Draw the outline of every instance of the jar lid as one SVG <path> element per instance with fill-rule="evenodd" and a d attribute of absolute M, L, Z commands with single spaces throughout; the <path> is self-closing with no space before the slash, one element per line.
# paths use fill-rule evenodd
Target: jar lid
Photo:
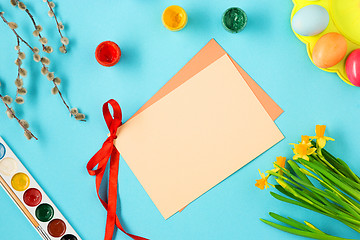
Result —
<path fill-rule="evenodd" d="M 102 65 L 108 67 L 113 66 L 118 63 L 119 60 L 121 56 L 121 51 L 118 45 L 115 43 L 111 41 L 104 41 L 98 45 L 95 51 L 95 56 L 97 61 Z"/>
<path fill-rule="evenodd" d="M 182 29 L 186 26 L 187 22 L 188 19 L 187 14 L 183 8 L 179 6 L 173 5 L 174 6 L 170 6 L 165 9 L 162 15 L 162 21 L 164 26 L 168 29 L 172 31 L 178 31 Z"/>
<path fill-rule="evenodd" d="M 247 15 L 241 8 L 233 7 L 226 10 L 223 15 L 222 20 L 223 25 L 226 30 L 232 33 L 237 33 L 243 30 L 245 27 L 247 23 Z"/>

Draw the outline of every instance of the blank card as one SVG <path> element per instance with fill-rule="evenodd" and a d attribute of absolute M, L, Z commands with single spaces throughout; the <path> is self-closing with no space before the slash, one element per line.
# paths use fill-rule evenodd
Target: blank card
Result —
<path fill-rule="evenodd" d="M 119 128 L 115 145 L 135 175 L 163 216 L 166 219 L 216 185 L 281 140 L 283 136 L 267 112 L 237 70 L 228 56 L 224 55 L 177 88 L 132 118 Z"/>
<path fill-rule="evenodd" d="M 189 62 L 166 83 L 163 87 L 140 108 L 132 117 L 134 117 L 145 109 L 147 108 L 167 94 L 172 91 L 202 70 L 215 61 L 221 57 L 227 54 L 225 50 L 217 43 L 215 39 L 211 39 Z M 229 55 L 230 59 L 245 81 L 273 120 L 277 119 L 283 112 L 283 111 L 271 97 L 232 59 Z"/>

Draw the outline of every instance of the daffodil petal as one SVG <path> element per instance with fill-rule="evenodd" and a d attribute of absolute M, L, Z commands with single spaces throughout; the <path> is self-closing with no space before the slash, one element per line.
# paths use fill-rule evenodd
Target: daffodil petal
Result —
<path fill-rule="evenodd" d="M 316 129 L 315 130 L 316 136 L 320 138 L 323 137 L 324 137 L 325 132 L 326 128 L 326 125 L 316 125 Z"/>
<path fill-rule="evenodd" d="M 313 154 L 316 150 L 316 148 L 309 148 L 307 151 L 308 156 L 309 155 Z"/>
<path fill-rule="evenodd" d="M 317 143 L 320 148 L 324 148 L 326 144 L 326 139 L 323 137 L 317 139 Z"/>
<path fill-rule="evenodd" d="M 309 143 L 310 139 L 310 137 L 306 135 L 302 135 L 301 139 L 303 140 L 301 142 L 306 144 Z"/>
<path fill-rule="evenodd" d="M 324 136 L 325 140 L 330 141 L 335 141 L 333 138 L 329 137 L 325 137 Z"/>
<path fill-rule="evenodd" d="M 261 180 L 263 179 L 258 179 L 260 180 L 256 180 L 255 186 L 262 190 L 264 189 L 264 185 L 263 185 Z"/>
<path fill-rule="evenodd" d="M 275 161 L 274 166 L 275 164 L 279 166 L 280 167 L 275 166 L 276 168 L 283 167 L 284 169 L 286 162 L 286 157 L 284 157 L 280 156 L 276 158 L 276 163 Z"/>

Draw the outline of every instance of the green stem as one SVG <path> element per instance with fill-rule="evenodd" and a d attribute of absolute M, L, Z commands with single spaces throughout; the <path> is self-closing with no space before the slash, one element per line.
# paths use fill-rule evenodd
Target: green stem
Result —
<path fill-rule="evenodd" d="M 316 155 L 314 154 L 310 156 L 310 160 L 311 159 L 313 158 L 315 162 L 316 161 L 321 162 L 328 166 L 331 169 L 340 175 L 344 177 L 346 177 L 343 174 L 332 165 L 323 157 L 321 153 L 321 149 L 319 147 L 318 152 L 318 154 Z"/>
<path fill-rule="evenodd" d="M 353 239 L 349 239 L 337 237 L 325 234 L 310 232 L 292 228 L 288 227 L 278 224 L 263 219 L 259 219 L 263 222 L 273 227 L 283 231 L 286 232 L 297 235 L 310 238 L 321 240 L 355 240 Z"/>

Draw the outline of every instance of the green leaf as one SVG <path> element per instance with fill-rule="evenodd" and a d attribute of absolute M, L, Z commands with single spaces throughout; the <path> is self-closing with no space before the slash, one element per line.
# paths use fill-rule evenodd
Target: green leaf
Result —
<path fill-rule="evenodd" d="M 337 177 L 334 177 L 334 173 L 331 172 L 327 169 L 322 166 L 319 166 L 319 164 L 314 162 L 303 162 L 305 161 L 300 159 L 301 163 L 308 166 L 318 172 L 318 174 L 321 173 L 322 175 L 322 180 L 326 182 L 331 186 L 334 186 L 340 189 L 354 198 L 358 201 L 360 201 L 360 191 L 358 191 L 354 189 L 348 185 L 339 180 Z"/>
<path fill-rule="evenodd" d="M 331 173 L 325 172 L 327 171 L 322 171 L 321 174 L 323 175 L 323 179 L 325 179 L 329 180 L 331 184 L 329 185 L 334 185 L 338 188 L 351 196 L 358 201 L 360 201 L 360 191 L 357 190 L 353 188 L 347 184 L 343 182 L 336 177 Z"/>
<path fill-rule="evenodd" d="M 305 202 L 298 200 L 298 201 L 290 199 L 273 192 L 270 192 L 270 193 L 275 199 L 288 203 L 302 207 L 324 215 L 335 219 L 343 223 L 352 228 L 356 231 L 360 232 L 360 225 L 358 225 L 355 223 L 353 223 L 354 219 L 349 218 L 348 216 L 344 216 L 339 214 L 337 215 L 333 213 L 328 213 L 321 211 Z"/>
<path fill-rule="evenodd" d="M 356 240 L 354 239 L 349 239 L 337 237 L 325 234 L 319 233 L 310 232 L 292 228 L 288 227 L 278 224 L 272 222 L 267 220 L 261 219 L 259 219 L 263 222 L 273 227 L 283 231 L 286 232 L 300 236 L 316 239 L 321 240 Z"/>
<path fill-rule="evenodd" d="M 275 198 L 281 201 L 295 205 L 303 207 L 316 212 L 324 214 L 322 212 L 305 202 L 293 200 L 285 197 L 273 192 L 270 192 L 271 195 Z"/>
<path fill-rule="evenodd" d="M 359 176 L 356 175 L 344 161 L 339 158 L 337 158 L 337 162 L 338 160 L 342 166 L 343 166 L 353 179 L 354 180 L 359 183 L 360 183 L 360 179 Z"/>
<path fill-rule="evenodd" d="M 326 150 L 322 148 L 322 152 L 325 158 L 332 163 L 333 163 L 333 165 L 339 169 L 341 169 L 344 174 L 348 173 L 347 175 L 352 179 L 357 182 L 360 183 L 360 179 L 350 168 L 342 159 L 338 158 L 336 158 Z"/>
<path fill-rule="evenodd" d="M 334 193 L 333 197 L 336 198 L 338 204 L 348 211 L 353 217 L 359 219 L 360 221 L 360 216 L 358 212 L 348 203 L 347 203 L 340 197 Z"/>
<path fill-rule="evenodd" d="M 309 204 L 320 210 L 325 213 L 330 213 L 328 214 L 336 213 L 333 211 L 338 211 L 334 208 L 328 209 L 324 203 L 320 202 L 314 198 L 307 194 L 305 193 L 307 192 L 296 189 L 293 189 L 297 194 L 302 196 L 302 198 L 306 199 L 303 201 L 309 202 Z"/>
<path fill-rule="evenodd" d="M 275 188 L 282 193 L 287 196 L 294 199 L 297 199 L 295 196 L 285 190 L 284 188 L 279 185 L 275 185 Z"/>
<path fill-rule="evenodd" d="M 335 201 L 335 199 L 327 193 L 324 191 L 315 187 L 313 184 L 309 184 L 306 182 L 305 182 L 299 178 L 294 176 L 291 176 L 292 179 L 296 182 L 302 185 L 307 188 L 311 191 L 313 191 L 312 195 L 317 195 L 315 196 L 325 204 L 330 206 L 332 204 L 326 199 L 332 200 L 330 201 Z"/>
<path fill-rule="evenodd" d="M 337 169 L 341 171 L 343 174 L 348 175 L 348 173 L 346 167 L 334 157 L 330 154 L 324 149 L 323 148 L 322 153 L 323 157 Z"/>
<path fill-rule="evenodd" d="M 293 170 L 299 178 L 303 180 L 305 182 L 311 185 L 313 185 L 306 175 L 302 173 L 299 169 L 299 167 L 294 161 L 290 160 L 288 160 L 288 163 Z"/>
<path fill-rule="evenodd" d="M 269 215 L 275 219 L 286 224 L 301 230 L 313 232 L 318 232 L 319 230 L 314 229 L 293 219 L 291 218 L 286 218 L 282 216 L 272 212 L 270 212 Z"/>
<path fill-rule="evenodd" d="M 300 202 L 304 204 L 309 204 L 299 198 L 295 197 L 295 196 L 288 192 L 283 188 L 279 185 L 275 185 L 275 188 L 282 193 L 287 196 Z M 335 211 L 338 211 L 338 209 L 333 207 L 336 205 L 334 204 L 329 203 L 331 202 L 326 202 L 330 205 L 326 205 L 330 208 Z M 324 214 L 324 212 L 320 211 L 317 212 Z M 304 207 L 303 205 L 302 207 Z"/>

